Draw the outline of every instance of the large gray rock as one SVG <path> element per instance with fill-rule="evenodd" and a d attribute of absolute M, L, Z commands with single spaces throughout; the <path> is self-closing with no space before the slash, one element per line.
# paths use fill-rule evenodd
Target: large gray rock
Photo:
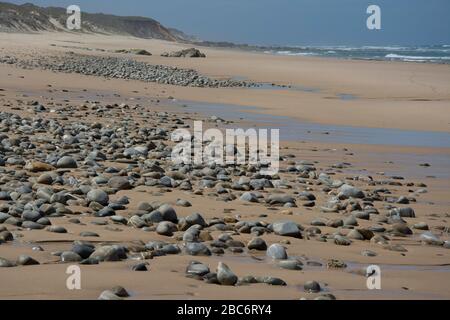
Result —
<path fill-rule="evenodd" d="M 392 216 L 396 216 L 410 218 L 414 218 L 416 217 L 415 212 L 412 208 L 408 207 L 405 207 L 401 208 L 396 208 L 390 211 L 390 215 Z"/>
<path fill-rule="evenodd" d="M 267 250 L 266 255 L 271 258 L 277 260 L 283 260 L 288 258 L 288 256 L 286 250 L 282 245 L 278 244 L 272 244 Z"/>
<path fill-rule="evenodd" d="M 56 165 L 58 169 L 59 168 L 76 168 L 78 167 L 77 163 L 73 158 L 73 157 L 68 156 L 64 156 L 58 160 Z"/>
<path fill-rule="evenodd" d="M 110 290 L 106 290 L 102 292 L 99 297 L 98 300 L 123 300 L 123 299 L 111 291 Z"/>
<path fill-rule="evenodd" d="M 321 291 L 321 288 L 319 283 L 315 281 L 309 281 L 304 284 L 304 290 L 309 293 L 317 293 Z"/>
<path fill-rule="evenodd" d="M 104 206 L 108 205 L 109 201 L 109 197 L 107 193 L 104 191 L 100 189 L 92 189 L 94 190 L 90 190 L 87 195 L 87 199 L 92 202 L 96 202 Z"/>
<path fill-rule="evenodd" d="M 274 194 L 275 195 L 270 195 L 266 200 L 268 204 L 273 205 L 285 205 L 283 204 L 290 203 L 295 204 L 295 199 L 292 197 L 288 195 L 284 195 Z"/>
<path fill-rule="evenodd" d="M 352 198 L 364 198 L 365 196 L 364 192 L 357 188 L 353 186 L 347 184 L 343 184 L 339 189 L 339 193 L 338 197 L 342 199 Z"/>
<path fill-rule="evenodd" d="M 190 226 L 196 225 L 200 225 L 202 227 L 207 227 L 207 224 L 202 216 L 198 213 L 193 213 L 185 218 L 185 222 Z"/>
<path fill-rule="evenodd" d="M 302 270 L 303 266 L 303 265 L 299 260 L 293 259 L 288 259 L 286 260 L 282 260 L 278 261 L 278 266 L 283 269 L 290 270 Z"/>
<path fill-rule="evenodd" d="M 227 285 L 231 286 L 235 285 L 238 279 L 237 277 L 225 263 L 219 262 L 217 269 L 217 278 L 220 284 L 223 285 Z"/>
<path fill-rule="evenodd" d="M 187 267 L 186 270 L 186 274 L 190 275 L 203 276 L 209 273 L 210 271 L 209 267 L 199 262 L 195 261 L 191 261 Z"/>
<path fill-rule="evenodd" d="M 178 221 L 177 215 L 175 210 L 171 206 L 167 204 L 162 204 L 164 205 L 160 206 L 158 210 L 161 214 L 164 221 L 171 221 L 169 222 L 177 223 Z"/>
<path fill-rule="evenodd" d="M 64 227 L 60 226 L 49 226 L 47 229 L 47 231 L 55 233 L 67 233 L 67 231 Z"/>
<path fill-rule="evenodd" d="M 174 232 L 175 232 L 178 230 L 176 225 L 172 222 L 168 221 L 162 221 L 157 225 L 156 232 L 161 235 L 168 236 L 172 236 Z"/>
<path fill-rule="evenodd" d="M 185 250 L 187 254 L 195 256 L 210 256 L 211 254 L 210 250 L 208 248 L 205 244 L 201 243 L 191 242 L 193 243 L 187 243 L 185 247 Z"/>
<path fill-rule="evenodd" d="M 147 224 L 146 221 L 142 218 L 136 215 L 135 215 L 131 217 L 130 218 L 127 223 L 128 225 L 139 229 L 144 227 L 148 225 Z"/>
<path fill-rule="evenodd" d="M 82 260 L 82 259 L 77 253 L 70 251 L 64 251 L 66 252 L 62 252 L 60 256 L 60 260 L 63 262 L 78 262 Z"/>
<path fill-rule="evenodd" d="M 188 242 L 198 242 L 200 234 L 200 229 L 202 228 L 198 225 L 193 225 L 186 230 L 183 235 L 183 241 Z"/>
<path fill-rule="evenodd" d="M 240 199 L 241 201 L 252 202 L 258 202 L 258 198 L 257 197 L 254 193 L 250 192 L 245 192 L 241 195 Z"/>
<path fill-rule="evenodd" d="M 99 261 L 119 261 L 127 258 L 125 249 L 121 246 L 115 245 L 111 245 L 113 246 L 103 246 L 98 248 L 91 254 L 90 258 L 96 259 Z"/>
<path fill-rule="evenodd" d="M 92 245 L 77 243 L 72 246 L 72 251 L 77 254 L 83 259 L 85 259 L 89 258 L 91 254 L 95 251 L 95 247 Z"/>
<path fill-rule="evenodd" d="M 301 238 L 301 233 L 296 223 L 295 223 L 291 221 L 283 221 L 279 222 L 274 222 L 272 226 L 274 233 L 281 236 L 285 236 L 292 237 Z"/>
<path fill-rule="evenodd" d="M 39 265 L 39 262 L 31 257 L 27 255 L 20 255 L 18 259 L 17 260 L 17 265 L 27 266 L 34 265 Z"/>
<path fill-rule="evenodd" d="M 335 244 L 343 246 L 348 246 L 352 244 L 351 240 L 344 236 L 338 235 L 336 235 L 335 234 L 334 239 Z"/>
<path fill-rule="evenodd" d="M 263 239 L 259 238 L 253 238 L 247 245 L 248 249 L 251 250 L 256 250 L 263 251 L 267 250 L 267 245 L 265 241 Z"/>
<path fill-rule="evenodd" d="M 0 268 L 6 268 L 15 267 L 16 265 L 15 263 L 4 258 L 0 257 Z"/>
<path fill-rule="evenodd" d="M 22 214 L 22 218 L 24 221 L 28 221 L 37 222 L 43 216 L 37 211 L 24 211 Z"/>
<path fill-rule="evenodd" d="M 111 177 L 108 182 L 108 186 L 114 189 L 121 190 L 125 190 L 132 189 L 130 182 L 127 177 L 121 176 L 113 176 L 115 177 Z"/>

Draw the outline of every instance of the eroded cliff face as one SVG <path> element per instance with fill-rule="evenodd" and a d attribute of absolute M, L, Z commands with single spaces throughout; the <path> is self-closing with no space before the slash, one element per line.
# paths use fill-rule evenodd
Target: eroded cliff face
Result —
<path fill-rule="evenodd" d="M 66 22 L 68 15 L 65 8 L 59 8 L 53 7 L 43 8 L 30 4 L 18 5 L 2 2 L 0 2 L 0 32 L 11 32 L 68 31 L 66 28 Z M 125 17 L 113 15 L 82 13 L 82 29 L 76 32 L 128 35 L 143 38 L 151 38 L 171 41 L 184 40 L 154 19 L 141 17 Z"/>

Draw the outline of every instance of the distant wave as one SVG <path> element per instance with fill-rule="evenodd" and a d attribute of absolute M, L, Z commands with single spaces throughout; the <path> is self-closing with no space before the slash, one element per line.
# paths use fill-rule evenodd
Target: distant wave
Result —
<path fill-rule="evenodd" d="M 317 55 L 313 52 L 300 52 L 284 51 L 278 51 L 277 54 L 284 55 L 301 56 Z"/>
<path fill-rule="evenodd" d="M 418 61 L 427 60 L 450 60 L 450 56 L 439 57 L 417 56 L 401 55 L 390 53 L 392 54 L 387 54 L 385 57 L 389 59 L 399 59 L 411 61 L 418 60 Z"/>
<path fill-rule="evenodd" d="M 347 59 L 376 60 L 387 60 L 433 63 L 437 63 L 450 64 L 450 45 L 432 45 L 430 46 L 363 46 L 359 47 L 351 46 L 304 46 L 282 47 L 274 47 L 263 52 L 270 54 L 296 56 L 308 56 L 329 57 Z"/>

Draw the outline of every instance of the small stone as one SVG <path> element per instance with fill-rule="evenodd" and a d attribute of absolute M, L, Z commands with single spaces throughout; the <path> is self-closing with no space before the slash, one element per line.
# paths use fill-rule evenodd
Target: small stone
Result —
<path fill-rule="evenodd" d="M 111 291 L 110 290 L 106 290 L 102 292 L 99 297 L 98 300 L 122 300 L 122 298 L 118 296 Z"/>
<path fill-rule="evenodd" d="M 396 216 L 410 218 L 414 218 L 416 217 L 415 212 L 412 208 L 408 207 L 403 207 L 405 208 L 396 208 L 390 211 L 390 215 L 392 216 Z"/>
<path fill-rule="evenodd" d="M 174 232 L 175 232 L 178 230 L 177 226 L 173 223 L 169 221 L 163 221 L 159 223 L 156 229 L 156 232 L 161 235 L 168 236 L 172 236 Z"/>
<path fill-rule="evenodd" d="M 140 217 L 136 215 L 134 215 L 129 219 L 127 223 L 128 225 L 139 229 L 144 227 L 148 225 L 147 224 L 145 220 Z"/>
<path fill-rule="evenodd" d="M 88 231 L 84 231 L 80 233 L 80 236 L 83 237 L 99 237 L 99 234 L 94 232 Z"/>
<path fill-rule="evenodd" d="M 158 211 L 162 214 L 162 217 L 164 221 L 169 221 L 175 223 L 179 222 L 178 221 L 177 215 L 175 210 L 169 205 L 167 204 L 165 204 L 160 207 L 159 207 Z"/>
<path fill-rule="evenodd" d="M 197 243 L 193 242 L 191 243 L 187 243 L 185 247 L 186 253 L 190 255 L 197 256 L 209 256 L 212 254 L 211 253 L 207 246 L 202 243 Z"/>
<path fill-rule="evenodd" d="M 335 259 L 331 259 L 327 261 L 327 268 L 332 269 L 342 269 L 347 267 L 346 263 L 340 260 Z"/>
<path fill-rule="evenodd" d="M 87 195 L 87 200 L 92 202 L 96 202 L 104 206 L 108 205 L 109 201 L 109 197 L 107 193 L 104 191 L 100 189 L 94 189 L 90 191 L 89 191 Z"/>
<path fill-rule="evenodd" d="M 268 276 L 264 276 L 266 277 L 257 277 L 256 279 L 258 283 L 262 283 L 275 286 L 285 286 L 287 285 L 286 282 L 279 278 Z"/>
<path fill-rule="evenodd" d="M 347 184 L 343 184 L 339 189 L 339 193 L 338 197 L 341 199 L 354 198 L 363 198 L 365 197 L 364 192 L 353 186 Z"/>
<path fill-rule="evenodd" d="M 339 235 L 335 235 L 334 240 L 335 244 L 343 246 L 347 246 L 351 245 L 352 242 L 346 237 Z"/>
<path fill-rule="evenodd" d="M 133 265 L 132 267 L 132 271 L 148 271 L 147 265 L 149 264 L 147 263 L 140 263 L 136 265 Z"/>
<path fill-rule="evenodd" d="M 364 256 L 370 257 L 374 257 L 377 256 L 377 253 L 373 251 L 369 250 L 365 250 L 360 253 Z"/>
<path fill-rule="evenodd" d="M 315 281 L 309 281 L 304 284 L 304 290 L 309 293 L 317 293 L 321 291 L 321 288 L 319 283 Z"/>
<path fill-rule="evenodd" d="M 263 239 L 259 238 L 253 238 L 247 245 L 248 249 L 251 250 L 256 250 L 263 251 L 267 250 L 267 245 L 265 241 Z"/>
<path fill-rule="evenodd" d="M 291 221 L 283 221 L 281 222 L 277 222 L 273 223 L 273 230 L 275 234 L 282 236 L 301 238 L 301 233 L 296 223 L 295 223 Z"/>
<path fill-rule="evenodd" d="M 60 260 L 63 262 L 78 262 L 82 260 L 82 259 L 77 253 L 70 251 L 64 251 L 66 252 L 62 252 L 60 256 Z"/>
<path fill-rule="evenodd" d="M 46 163 L 41 162 L 37 161 L 30 161 L 25 165 L 24 169 L 33 172 L 42 172 L 55 170 L 55 168 L 53 166 Z"/>
<path fill-rule="evenodd" d="M 277 260 L 283 260 L 288 258 L 288 256 L 285 248 L 279 244 L 272 244 L 267 250 L 266 255 L 271 258 Z"/>
<path fill-rule="evenodd" d="M 356 229 L 352 229 L 347 235 L 348 238 L 350 239 L 359 240 L 363 240 L 365 239 L 363 235 L 357 230 Z"/>
<path fill-rule="evenodd" d="M 77 244 L 74 244 L 71 251 L 79 255 L 82 259 L 86 259 L 90 257 L 91 254 L 95 251 L 95 247 L 92 245 L 76 243 Z"/>
<path fill-rule="evenodd" d="M 93 258 L 97 259 L 99 261 L 119 261 L 127 258 L 125 249 L 121 246 L 115 245 L 111 245 L 113 246 L 103 246 L 98 248 L 92 253 L 90 257 Z"/>
<path fill-rule="evenodd" d="M 14 267 L 17 265 L 11 261 L 8 260 L 4 258 L 0 257 L 0 268 L 7 268 Z"/>
<path fill-rule="evenodd" d="M 429 230 L 429 225 L 424 222 L 420 222 L 413 225 L 414 230 L 415 229 L 420 230 Z"/>
<path fill-rule="evenodd" d="M 242 194 L 240 198 L 241 201 L 250 202 L 258 202 L 258 199 L 254 193 L 248 192 L 246 192 Z"/>
<path fill-rule="evenodd" d="M 108 186 L 114 189 L 119 190 L 127 190 L 132 189 L 130 182 L 127 177 L 119 176 L 113 176 L 115 177 L 111 177 L 108 182 Z"/>
<path fill-rule="evenodd" d="M 283 269 L 290 270 L 302 270 L 303 266 L 303 265 L 300 261 L 293 259 L 289 259 L 287 260 L 282 260 L 278 261 L 278 266 Z"/>
<path fill-rule="evenodd" d="M 111 292 L 114 294 L 119 297 L 125 298 L 130 296 L 126 289 L 121 286 L 117 286 L 113 288 L 112 287 Z"/>
<path fill-rule="evenodd" d="M 27 266 L 32 265 L 39 265 L 39 262 L 32 258 L 32 257 L 25 255 L 20 255 L 17 261 L 17 265 Z"/>
<path fill-rule="evenodd" d="M 59 168 L 76 168 L 78 167 L 77 163 L 72 157 L 68 156 L 64 156 L 58 160 L 56 165 L 58 169 Z"/>
<path fill-rule="evenodd" d="M 46 230 L 50 232 L 57 233 L 67 233 L 67 231 L 64 227 L 60 226 L 51 226 L 46 229 Z"/>
<path fill-rule="evenodd" d="M 187 267 L 186 270 L 186 274 L 191 275 L 199 276 L 203 276 L 209 273 L 210 271 L 210 269 L 205 265 L 199 262 L 195 261 L 191 261 Z"/>
<path fill-rule="evenodd" d="M 396 233 L 398 233 L 402 235 L 409 235 L 413 234 L 412 230 L 405 224 L 403 223 L 397 223 L 392 226 L 392 231 Z"/>
<path fill-rule="evenodd" d="M 221 285 L 227 285 L 234 286 L 238 280 L 237 276 L 235 275 L 227 265 L 221 262 L 219 262 L 217 269 L 217 278 L 218 280 Z"/>

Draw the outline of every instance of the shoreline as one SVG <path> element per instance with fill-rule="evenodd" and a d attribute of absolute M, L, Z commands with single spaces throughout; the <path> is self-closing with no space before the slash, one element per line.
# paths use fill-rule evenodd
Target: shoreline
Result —
<path fill-rule="evenodd" d="M 37 46 L 38 50 L 62 54 L 70 50 L 86 54 L 84 50 L 51 47 L 50 44 L 60 41 L 76 41 L 78 46 L 101 48 L 105 50 L 140 47 L 154 53 L 149 57 L 132 56 L 133 59 L 151 64 L 160 64 L 197 70 L 201 74 L 216 79 L 239 77 L 243 77 L 256 82 L 272 82 L 308 88 L 317 88 L 319 92 L 307 92 L 299 90 L 232 89 L 226 88 L 212 89 L 168 86 L 160 85 L 166 97 L 171 96 L 181 100 L 200 100 L 205 102 L 259 107 L 265 113 L 295 118 L 301 121 L 319 123 L 326 125 L 354 125 L 363 127 L 409 129 L 420 131 L 433 131 L 450 132 L 450 114 L 449 110 L 450 92 L 447 83 L 450 83 L 450 66 L 427 64 L 406 64 L 401 62 L 355 61 L 335 60 L 323 58 L 270 56 L 262 54 L 243 53 L 239 51 L 205 48 L 208 57 L 204 59 L 184 59 L 159 57 L 160 53 L 185 47 L 184 45 L 154 40 L 140 40 L 123 37 L 75 36 L 52 34 L 53 39 L 46 39 L 44 34 L 37 37 L 18 35 L 15 45 L 7 50 L 3 48 L 4 55 L 9 50 L 20 49 L 29 43 Z M 135 89 L 142 92 L 153 84 L 132 82 Z M 342 94 L 351 95 L 357 99 L 345 100 L 337 97 Z M 0 43 L 10 37 L 0 34 Z M 103 52 L 90 52 L 89 54 L 103 56 Z"/>

